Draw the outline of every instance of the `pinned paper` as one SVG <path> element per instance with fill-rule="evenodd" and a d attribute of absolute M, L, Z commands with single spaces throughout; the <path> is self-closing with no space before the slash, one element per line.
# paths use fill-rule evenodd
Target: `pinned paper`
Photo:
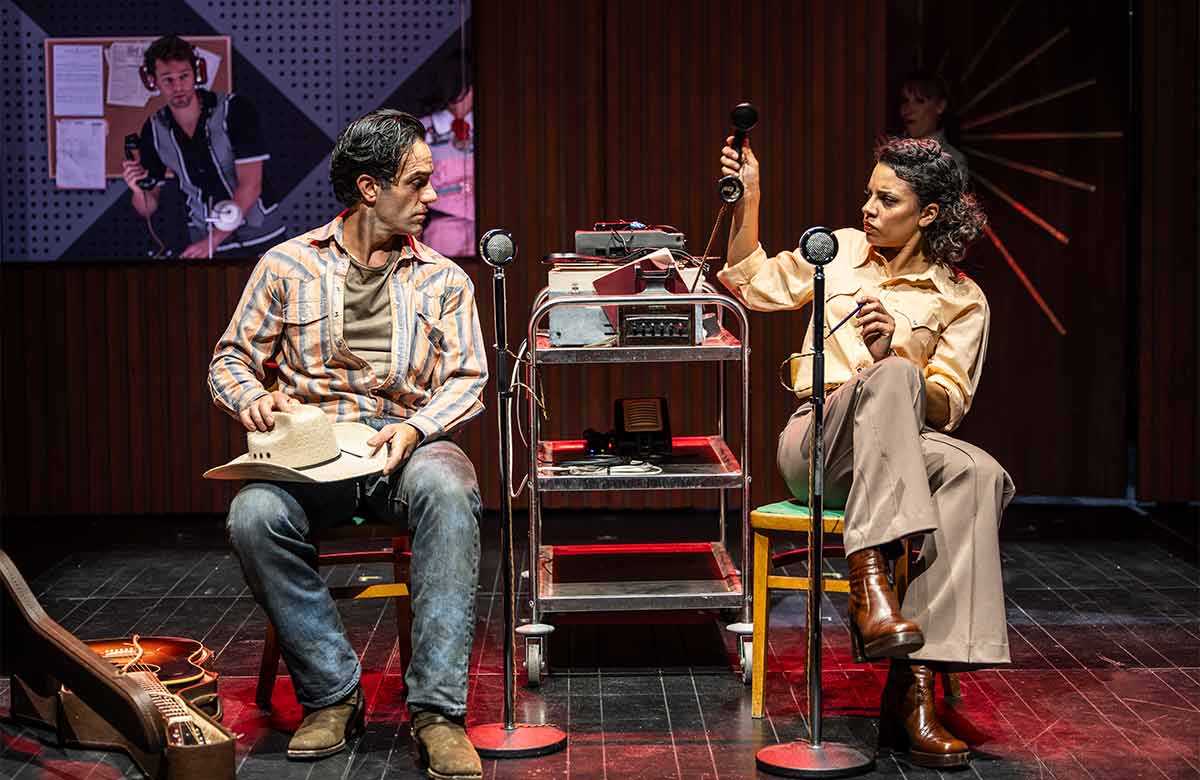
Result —
<path fill-rule="evenodd" d="M 143 63 L 144 52 L 149 47 L 149 41 L 143 42 L 121 42 L 113 43 L 106 52 L 108 62 L 107 103 L 114 105 L 137 107 L 144 107 L 155 93 L 146 89 L 140 78 L 139 69 Z"/>
<path fill-rule="evenodd" d="M 105 144 L 108 124 L 102 119 L 59 119 L 56 123 L 56 162 L 55 181 L 57 189 L 91 189 L 104 190 L 107 186 L 105 175 Z"/>
<path fill-rule="evenodd" d="M 72 45 L 61 44 L 53 46 L 53 114 L 60 116 L 103 116 L 103 47 L 99 45 Z"/>

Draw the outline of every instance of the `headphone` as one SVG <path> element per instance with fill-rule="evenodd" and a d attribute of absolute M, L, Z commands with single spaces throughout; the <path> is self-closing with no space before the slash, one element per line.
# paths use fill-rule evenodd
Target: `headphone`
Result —
<path fill-rule="evenodd" d="M 192 66 L 195 86 L 205 86 L 208 80 L 207 67 L 205 60 L 195 53 L 195 47 L 188 44 L 192 51 L 190 62 Z M 139 76 L 145 88 L 152 92 L 157 90 L 156 78 L 154 72 L 144 64 L 137 69 Z"/>

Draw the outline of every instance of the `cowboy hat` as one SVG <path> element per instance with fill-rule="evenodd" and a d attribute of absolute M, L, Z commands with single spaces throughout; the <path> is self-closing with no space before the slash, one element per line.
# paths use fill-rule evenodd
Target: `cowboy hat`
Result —
<path fill-rule="evenodd" d="M 386 462 L 387 447 L 370 447 L 366 441 L 377 433 L 372 427 L 361 423 L 332 423 L 322 410 L 314 405 L 295 405 L 288 412 L 274 411 L 274 427 L 267 432 L 251 431 L 247 433 L 248 452 L 223 465 L 207 470 L 203 476 L 208 479 L 246 480 L 251 479 L 284 482 L 334 482 L 382 472 Z"/>

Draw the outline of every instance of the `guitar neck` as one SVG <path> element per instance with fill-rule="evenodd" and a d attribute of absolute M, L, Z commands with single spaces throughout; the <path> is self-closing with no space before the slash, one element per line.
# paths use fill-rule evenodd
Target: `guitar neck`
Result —
<path fill-rule="evenodd" d="M 201 745 L 207 743 L 203 733 L 187 706 L 179 697 L 169 691 L 155 675 L 145 672 L 132 672 L 125 675 L 135 680 L 147 693 L 152 702 L 165 721 L 167 727 L 166 734 L 169 743 L 177 745 Z"/>

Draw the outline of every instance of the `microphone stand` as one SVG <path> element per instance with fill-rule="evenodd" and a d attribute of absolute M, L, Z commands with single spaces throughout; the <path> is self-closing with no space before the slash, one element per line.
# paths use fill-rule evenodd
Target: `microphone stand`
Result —
<path fill-rule="evenodd" d="M 850 776 L 872 768 L 875 758 L 850 745 L 822 740 L 822 633 L 820 616 L 823 586 L 822 576 L 824 523 L 823 509 L 824 449 L 824 300 L 825 278 L 823 264 L 815 264 L 812 328 L 813 332 L 812 409 L 812 450 L 809 475 L 809 501 L 811 528 L 807 557 L 808 571 L 807 615 L 808 639 L 806 666 L 810 721 L 810 739 L 778 744 L 757 751 L 756 762 L 758 769 L 766 773 L 788 777 L 810 777 L 829 778 Z"/>
<path fill-rule="evenodd" d="M 514 656 L 514 612 L 515 598 L 512 538 L 512 503 L 510 466 L 512 446 L 511 410 L 512 389 L 508 366 L 508 350 L 506 328 L 506 292 L 504 266 L 494 264 L 493 282 L 497 367 L 497 392 L 499 423 L 499 453 L 502 496 L 501 506 L 501 560 L 504 595 L 503 627 L 504 631 L 504 691 L 503 722 L 476 725 L 468 728 L 468 737 L 481 757 L 492 758 L 521 758 L 545 755 L 561 750 L 566 744 L 566 733 L 553 725 L 515 723 Z"/>

